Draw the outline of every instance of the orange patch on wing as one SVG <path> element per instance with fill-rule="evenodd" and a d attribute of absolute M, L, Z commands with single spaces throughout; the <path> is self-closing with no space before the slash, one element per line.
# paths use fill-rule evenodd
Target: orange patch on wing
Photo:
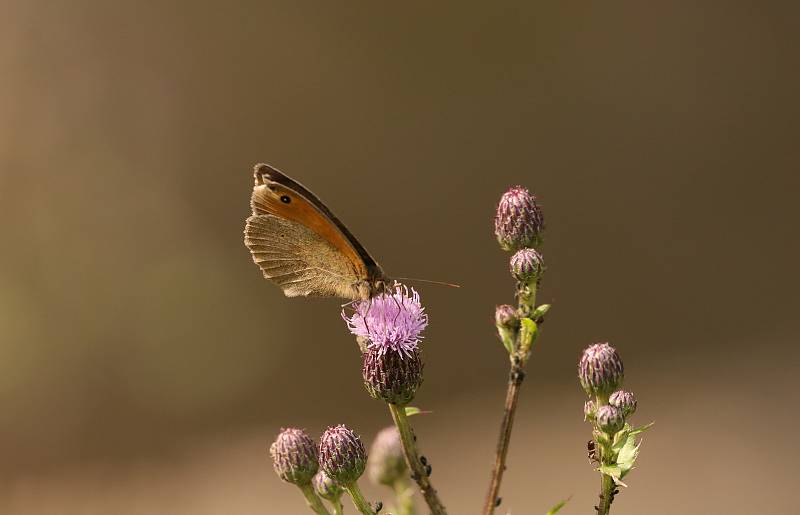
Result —
<path fill-rule="evenodd" d="M 271 214 L 303 225 L 313 231 L 345 255 L 347 259 L 352 265 L 358 277 L 366 280 L 368 273 L 366 267 L 359 255 L 332 221 L 325 216 L 312 204 L 300 195 L 279 185 L 274 185 L 275 189 L 271 192 L 266 185 L 258 185 L 254 187 L 251 202 L 252 209 L 254 215 L 265 214 Z M 284 203 L 279 200 L 282 195 L 289 195 L 291 203 Z"/>

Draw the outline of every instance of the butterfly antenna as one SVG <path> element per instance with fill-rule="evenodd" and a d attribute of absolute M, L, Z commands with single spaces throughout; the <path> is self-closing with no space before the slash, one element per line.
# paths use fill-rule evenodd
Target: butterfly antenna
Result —
<path fill-rule="evenodd" d="M 407 281 L 428 283 L 455 288 L 459 288 L 462 287 L 458 284 L 440 281 L 431 280 L 425 279 L 404 277 L 400 277 L 396 280 L 403 280 Z"/>

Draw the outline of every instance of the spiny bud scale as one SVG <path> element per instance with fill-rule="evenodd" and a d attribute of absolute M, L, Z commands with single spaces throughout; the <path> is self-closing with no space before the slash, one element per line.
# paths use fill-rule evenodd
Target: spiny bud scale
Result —
<path fill-rule="evenodd" d="M 319 457 L 319 464 L 329 477 L 339 484 L 345 486 L 352 484 L 362 475 L 365 469 L 367 457 L 364 446 L 358 435 L 344 425 L 329 427 L 320 438 Z"/>
<path fill-rule="evenodd" d="M 541 279 L 544 271 L 544 266 L 543 259 L 540 253 L 532 248 L 523 248 L 516 252 L 510 259 L 510 270 L 515 279 L 523 283 L 531 284 L 536 283 Z"/>
<path fill-rule="evenodd" d="M 388 403 L 402 406 L 408 404 L 414 397 L 416 391 L 422 382 L 423 365 L 419 349 L 415 348 L 405 353 L 390 349 L 384 350 L 378 347 L 369 347 L 362 356 L 362 375 L 365 387 L 372 397 L 383 400 Z"/>
<path fill-rule="evenodd" d="M 536 202 L 536 197 L 530 193 L 527 189 L 520 186 L 516 186 L 509 189 L 501 198 L 496 211 L 495 224 L 495 234 L 502 249 L 511 251 L 527 247 L 537 247 L 541 242 L 541 233 L 544 227 L 543 217 L 540 209 Z"/>
<path fill-rule="evenodd" d="M 308 484 L 316 473 L 318 469 L 317 448 L 314 442 L 306 432 L 297 428 L 286 428 L 281 430 L 276 439 L 270 447 L 270 453 L 273 460 L 274 468 L 279 477 L 287 482 L 300 485 Z"/>
<path fill-rule="evenodd" d="M 625 420 L 622 411 L 614 406 L 604 405 L 597 409 L 596 418 L 597 427 L 604 432 L 608 434 L 614 434 L 623 428 Z"/>
<path fill-rule="evenodd" d="M 625 390 L 618 390 L 610 395 L 609 400 L 609 404 L 620 409 L 625 417 L 627 417 L 635 412 L 637 407 L 637 401 L 633 393 Z"/>
<path fill-rule="evenodd" d="M 623 363 L 615 349 L 607 343 L 598 343 L 589 346 L 583 353 L 578 364 L 578 377 L 581 385 L 588 395 L 598 395 L 607 396 L 618 388 L 622 383 L 624 375 Z"/>

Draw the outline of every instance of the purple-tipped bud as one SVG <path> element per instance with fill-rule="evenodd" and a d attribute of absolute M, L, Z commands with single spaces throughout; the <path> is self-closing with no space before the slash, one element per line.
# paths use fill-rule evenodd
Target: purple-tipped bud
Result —
<path fill-rule="evenodd" d="M 606 396 L 618 389 L 622 383 L 624 375 L 623 363 L 615 349 L 607 343 L 599 343 L 588 346 L 584 351 L 578 365 L 578 374 L 581 385 L 588 395 L 597 395 Z"/>
<path fill-rule="evenodd" d="M 370 346 L 362 356 L 362 375 L 366 389 L 373 398 L 379 399 L 388 403 L 402 406 L 408 404 L 413 398 L 422 381 L 423 365 L 419 349 L 414 348 L 404 352 L 389 349 L 385 350 L 379 347 Z"/>
<path fill-rule="evenodd" d="M 317 448 L 314 442 L 304 430 L 295 428 L 286 428 L 281 431 L 270 448 L 270 453 L 273 460 L 275 471 L 281 479 L 287 482 L 299 485 L 305 485 L 309 483 L 318 470 Z"/>
<path fill-rule="evenodd" d="M 339 499 L 343 493 L 343 488 L 326 474 L 324 470 L 321 470 L 313 477 L 312 484 L 316 493 L 322 498 L 329 501 L 333 501 Z"/>
<path fill-rule="evenodd" d="M 515 279 L 521 282 L 530 284 L 538 282 L 542 277 L 544 270 L 543 258 L 539 252 L 532 248 L 523 248 L 515 253 L 510 260 L 510 270 Z"/>
<path fill-rule="evenodd" d="M 329 427 L 320 438 L 319 455 L 319 464 L 329 477 L 339 484 L 345 486 L 355 483 L 365 470 L 367 455 L 363 444 L 358 435 L 344 425 Z"/>
<path fill-rule="evenodd" d="M 615 434 L 623 428 L 625 422 L 623 414 L 621 410 L 613 406 L 605 405 L 597 409 L 596 418 L 597 427 L 602 431 L 608 434 Z"/>
<path fill-rule="evenodd" d="M 505 304 L 503 305 L 497 306 L 495 314 L 495 320 L 497 327 L 509 330 L 512 330 L 519 327 L 519 318 L 516 309 L 510 305 Z"/>
<path fill-rule="evenodd" d="M 620 390 L 611 394 L 609 398 L 609 404 L 621 410 L 624 417 L 627 417 L 635 412 L 637 407 L 637 401 L 633 393 L 624 390 Z"/>
<path fill-rule="evenodd" d="M 495 233 L 500 246 L 505 250 L 512 251 L 528 247 L 538 247 L 541 242 L 541 233 L 544 227 L 543 217 L 540 209 L 536 202 L 536 197 L 525 188 L 519 186 L 511 188 L 502 196 L 496 211 L 495 226 Z"/>
<path fill-rule="evenodd" d="M 372 445 L 368 462 L 368 475 L 372 483 L 392 486 L 400 479 L 405 477 L 407 473 L 407 467 L 399 432 L 396 427 L 391 426 L 379 431 Z"/>
<path fill-rule="evenodd" d="M 584 420 L 591 422 L 595 420 L 596 416 L 596 412 L 597 410 L 595 402 L 593 400 L 589 400 L 585 402 L 584 409 Z"/>

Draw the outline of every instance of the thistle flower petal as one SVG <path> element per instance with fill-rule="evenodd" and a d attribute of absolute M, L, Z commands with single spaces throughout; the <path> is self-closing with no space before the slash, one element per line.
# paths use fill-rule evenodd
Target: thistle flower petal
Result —
<path fill-rule="evenodd" d="M 396 285 L 393 293 L 383 293 L 365 301 L 360 301 L 353 304 L 354 313 L 349 317 L 343 309 L 342 316 L 353 335 L 364 337 L 369 341 L 368 348 L 377 350 L 382 354 L 390 350 L 409 357 L 422 339 L 421 333 L 428 324 L 428 317 L 421 304 L 418 292 L 403 285 Z"/>

